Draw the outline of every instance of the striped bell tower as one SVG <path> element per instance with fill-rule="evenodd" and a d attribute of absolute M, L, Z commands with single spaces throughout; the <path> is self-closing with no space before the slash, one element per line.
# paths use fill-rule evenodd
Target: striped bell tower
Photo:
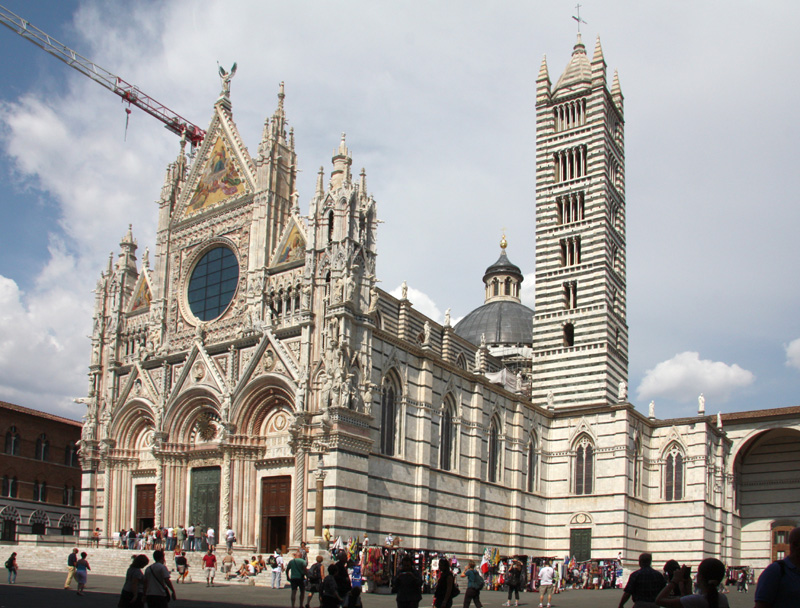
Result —
<path fill-rule="evenodd" d="M 615 72 L 611 90 L 607 89 L 606 66 L 599 37 L 591 61 L 579 33 L 571 59 L 554 88 L 551 84 L 545 57 L 537 79 L 536 264 L 535 313 L 533 323 L 533 402 L 554 409 L 607 405 L 622 400 L 627 391 L 628 359 L 628 332 L 626 320 L 626 269 L 623 95 Z"/>

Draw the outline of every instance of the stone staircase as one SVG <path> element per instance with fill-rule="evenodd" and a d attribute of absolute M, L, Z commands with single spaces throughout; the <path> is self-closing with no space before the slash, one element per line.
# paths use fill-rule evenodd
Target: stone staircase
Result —
<path fill-rule="evenodd" d="M 91 568 L 91 573 L 124 577 L 133 555 L 144 553 L 152 560 L 152 551 L 128 550 L 100 547 L 87 547 L 85 541 L 81 540 L 80 544 L 59 542 L 53 544 L 33 543 L 0 543 L 0 554 L 4 561 L 13 552 L 17 552 L 17 562 L 21 570 L 36 570 L 56 572 L 63 572 L 66 578 L 67 568 L 67 557 L 76 545 L 81 553 L 85 551 L 88 555 L 87 559 Z M 201 560 L 204 552 L 187 552 L 189 576 L 193 582 L 204 582 L 205 578 Z M 248 584 L 260 586 L 270 586 L 272 581 L 271 568 L 245 580 L 231 579 L 230 584 Z M 253 553 L 234 549 L 233 554 L 237 569 L 245 560 L 249 561 Z M 215 583 L 225 583 L 220 562 L 226 551 L 223 546 L 222 551 L 217 551 L 218 567 Z M 176 572 L 171 552 L 167 554 L 166 564 L 172 573 Z M 287 582 L 285 572 L 280 581 L 286 586 Z M 283 557 L 287 561 L 291 558 L 287 555 Z"/>

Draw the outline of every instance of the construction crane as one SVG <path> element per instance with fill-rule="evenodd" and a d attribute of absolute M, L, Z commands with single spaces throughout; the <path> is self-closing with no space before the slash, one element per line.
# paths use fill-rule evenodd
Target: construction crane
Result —
<path fill-rule="evenodd" d="M 139 108 L 162 122 L 167 129 L 180 136 L 185 136 L 193 146 L 199 145 L 205 137 L 205 130 L 190 122 L 144 93 L 136 86 L 130 84 L 118 76 L 97 65 L 53 38 L 0 4 L 0 22 L 13 31 L 117 95 L 127 102 Z"/>

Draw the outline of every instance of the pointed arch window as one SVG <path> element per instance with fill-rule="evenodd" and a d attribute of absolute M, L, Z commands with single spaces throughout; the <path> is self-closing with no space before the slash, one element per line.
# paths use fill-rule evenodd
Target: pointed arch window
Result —
<path fill-rule="evenodd" d="M 77 445 L 73 442 L 69 442 L 65 449 L 65 465 L 75 467 L 79 466 L 78 463 L 78 450 Z"/>
<path fill-rule="evenodd" d="M 382 388 L 381 395 L 381 413 L 382 413 L 380 433 L 380 446 L 382 454 L 391 456 L 395 455 L 396 449 L 395 443 L 397 420 L 397 405 L 396 400 L 397 394 L 395 386 L 389 381 L 385 381 Z"/>
<path fill-rule="evenodd" d="M 531 437 L 528 448 L 527 461 L 527 470 L 526 489 L 529 493 L 535 491 L 535 487 L 537 468 L 537 459 L 535 438 Z"/>
<path fill-rule="evenodd" d="M 15 426 L 11 426 L 7 432 L 5 438 L 5 453 L 9 455 L 18 456 L 20 452 L 20 442 L 21 444 L 20 436 Z"/>
<path fill-rule="evenodd" d="M 334 232 L 335 218 L 333 210 L 331 210 L 328 215 L 328 221 L 327 232 L 328 230 L 327 240 L 328 244 L 332 244 L 334 236 Z"/>
<path fill-rule="evenodd" d="M 37 480 L 35 480 L 33 486 L 33 500 L 39 502 L 46 502 L 47 498 L 47 486 L 46 482 L 40 482 Z"/>
<path fill-rule="evenodd" d="M 500 477 L 500 451 L 499 424 L 494 418 L 490 424 L 488 448 L 488 481 L 493 482 L 498 482 Z"/>
<path fill-rule="evenodd" d="M 49 441 L 46 434 L 42 433 L 37 439 L 36 443 L 35 452 L 35 459 L 45 461 L 49 460 Z"/>
<path fill-rule="evenodd" d="M 75 489 L 74 485 L 65 484 L 63 491 L 62 502 L 63 505 L 71 506 L 75 506 Z"/>
<path fill-rule="evenodd" d="M 673 444 L 668 451 L 665 460 L 664 485 L 664 496 L 666 501 L 678 501 L 683 499 L 684 495 L 684 457 L 682 452 L 678 446 Z"/>
<path fill-rule="evenodd" d="M 637 438 L 634 442 L 634 451 L 633 474 L 633 495 L 637 497 L 641 495 L 641 482 L 642 466 L 643 462 L 641 444 L 640 440 Z"/>
<path fill-rule="evenodd" d="M 453 469 L 454 436 L 454 426 L 452 404 L 446 403 L 442 414 L 440 440 L 440 467 L 442 470 L 449 471 Z"/>
<path fill-rule="evenodd" d="M 588 437 L 584 436 L 579 441 L 576 449 L 575 460 L 575 495 L 587 495 L 593 493 L 594 455 L 594 447 L 591 441 Z"/>

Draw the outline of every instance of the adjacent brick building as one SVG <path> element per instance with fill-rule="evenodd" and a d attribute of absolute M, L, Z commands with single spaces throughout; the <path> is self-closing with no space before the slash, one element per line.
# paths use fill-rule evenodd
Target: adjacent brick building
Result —
<path fill-rule="evenodd" d="M 20 534 L 48 535 L 59 534 L 70 535 L 78 533 L 81 474 L 78 456 L 78 444 L 81 433 L 81 423 L 50 414 L 0 401 L 0 432 L 3 438 L 3 449 L 0 455 L 0 533 L 2 540 L 16 540 Z"/>

